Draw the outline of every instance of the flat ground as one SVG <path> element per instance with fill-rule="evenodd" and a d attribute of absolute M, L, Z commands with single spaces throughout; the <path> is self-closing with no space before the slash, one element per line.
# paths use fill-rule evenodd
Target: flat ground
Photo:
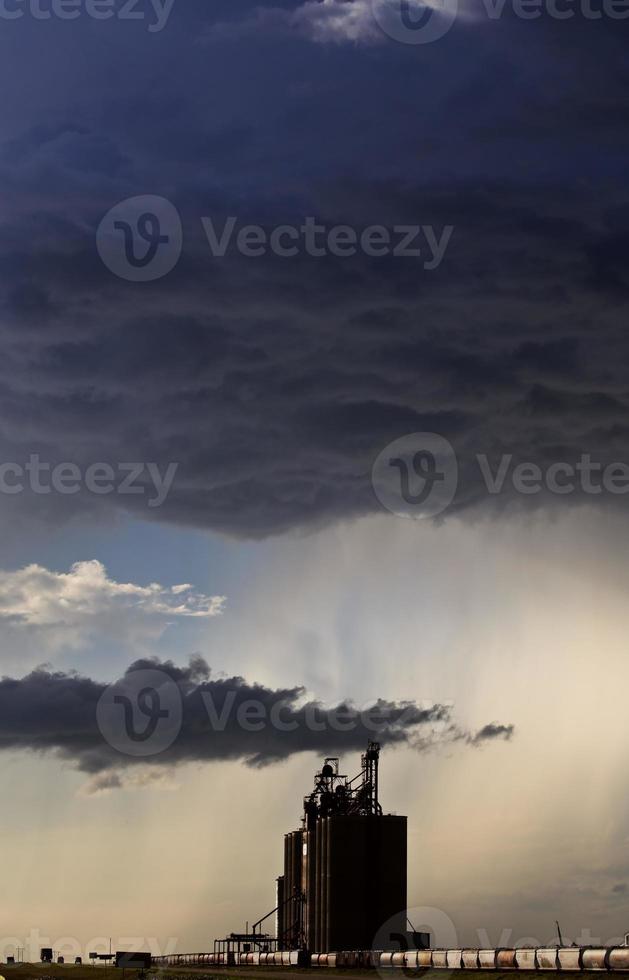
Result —
<path fill-rule="evenodd" d="M 27 963 L 8 966 L 0 962 L 0 975 L 7 980 L 43 980 L 48 977 L 52 980 L 122 980 L 122 971 L 109 966 L 93 966 L 89 964 L 78 966 L 71 964 L 63 965 L 38 963 L 34 964 Z M 138 980 L 139 970 L 124 970 L 125 980 Z"/>
<path fill-rule="evenodd" d="M 187 967 L 152 969 L 146 973 L 146 980 L 156 977 L 160 980 L 231 980 L 279 980 L 280 976 L 286 980 L 303 980 L 306 975 L 315 980 L 321 975 L 320 980 L 340 975 L 348 980 L 362 980 L 378 978 L 379 974 L 373 970 L 343 970 L 283 968 L 226 968 L 214 969 Z M 90 966 L 25 964 L 6 966 L 0 964 L 0 975 L 7 980 L 124 980 L 139 980 L 140 970 L 120 970 L 112 967 Z M 421 974 L 423 980 L 450 980 L 455 972 L 461 976 L 461 980 L 488 980 L 488 973 L 492 980 L 549 980 L 549 972 L 493 971 L 472 971 L 434 970 L 416 971 L 393 969 L 380 974 L 393 979 L 402 973 L 408 977 L 417 977 Z"/>

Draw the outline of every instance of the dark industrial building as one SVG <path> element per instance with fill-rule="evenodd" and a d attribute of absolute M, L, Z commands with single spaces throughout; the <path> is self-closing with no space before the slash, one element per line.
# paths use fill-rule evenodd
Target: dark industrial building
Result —
<path fill-rule="evenodd" d="M 371 949 L 377 936 L 380 949 L 399 949 L 402 936 L 406 936 L 407 878 L 407 817 L 383 814 L 378 795 L 379 744 L 371 742 L 362 759 L 361 773 L 351 779 L 339 773 L 339 759 L 329 757 L 315 777 L 314 790 L 304 799 L 303 827 L 285 836 L 284 873 L 277 881 L 276 937 L 278 949 L 301 949 L 320 952 Z"/>

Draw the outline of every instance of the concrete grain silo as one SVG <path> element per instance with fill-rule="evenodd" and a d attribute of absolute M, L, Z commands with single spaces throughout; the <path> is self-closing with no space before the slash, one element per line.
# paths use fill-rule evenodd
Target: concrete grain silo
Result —
<path fill-rule="evenodd" d="M 379 744 L 371 743 L 363 756 L 361 772 L 351 780 L 340 774 L 338 758 L 328 758 L 315 777 L 314 791 L 304 799 L 303 828 L 285 835 L 284 874 L 278 881 L 277 935 L 279 948 L 326 952 L 370 949 L 378 934 L 380 948 L 399 949 L 399 937 L 406 934 L 407 874 L 407 817 L 383 814 L 378 797 Z"/>

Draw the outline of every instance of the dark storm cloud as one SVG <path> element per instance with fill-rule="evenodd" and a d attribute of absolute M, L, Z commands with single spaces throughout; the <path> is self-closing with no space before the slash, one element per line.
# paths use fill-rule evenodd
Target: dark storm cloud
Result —
<path fill-rule="evenodd" d="M 73 673 L 53 672 L 41 667 L 21 679 L 3 678 L 0 682 L 0 750 L 28 750 L 39 753 L 52 753 L 74 764 L 77 769 L 98 776 L 98 788 L 114 788 L 121 784 L 117 771 L 135 764 L 169 767 L 178 763 L 240 760 L 257 767 L 282 761 L 297 753 L 311 751 L 322 754 L 363 749 L 369 739 L 376 739 L 385 746 L 406 745 L 425 751 L 440 744 L 466 741 L 475 745 L 488 740 L 512 737 L 513 726 L 487 725 L 476 734 L 463 731 L 454 720 L 449 706 L 380 700 L 361 709 L 348 701 L 330 708 L 306 698 L 304 688 L 271 689 L 263 685 L 249 683 L 240 677 L 213 678 L 205 661 L 197 656 L 184 668 L 155 660 L 137 660 L 112 687 Z M 153 707 L 160 711 L 155 729 L 156 751 L 143 751 L 143 740 L 136 740 L 137 756 L 127 734 L 129 730 L 145 734 Z M 128 701 L 132 710 L 130 728 L 126 728 L 124 709 L 117 704 L 109 715 L 101 704 L 111 704 L 114 695 Z M 174 719 L 173 738 L 160 741 L 163 716 Z M 158 701 L 141 707 L 142 691 L 146 686 L 159 693 Z M 145 742 L 153 750 L 152 735 Z"/>
<path fill-rule="evenodd" d="M 368 476 L 375 457 L 388 442 L 413 430 L 435 432 L 451 440 L 459 456 L 462 477 L 456 507 L 491 503 L 472 466 L 475 453 L 489 454 L 495 467 L 504 451 L 517 461 L 571 462 L 587 451 L 603 461 L 629 460 L 623 368 L 627 346 L 623 300 L 605 285 L 588 260 L 606 217 L 600 207 L 576 221 L 577 198 L 556 202 L 553 195 L 499 185 L 453 193 L 441 187 L 426 190 L 381 182 L 344 191 L 342 207 L 334 187 L 317 191 L 317 213 L 332 223 L 391 225 L 403 218 L 455 224 L 455 234 L 441 269 L 423 273 L 412 259 L 208 259 L 193 214 L 185 215 L 190 243 L 178 269 L 166 280 L 145 286 L 117 282 L 99 266 L 89 237 L 76 227 L 66 235 L 67 253 L 60 252 L 45 221 L 19 254 L 5 255 L 4 262 L 15 275 L 5 301 L 6 318 L 12 323 L 0 403 L 4 425 L 3 459 L 23 463 L 32 451 L 53 463 L 143 460 L 179 464 L 177 479 L 158 518 L 254 536 L 373 512 L 377 507 Z M 37 499 L 25 493 L 6 504 L 57 515 L 113 504 L 150 515 L 136 497 Z M 276 214 L 278 222 L 296 217 L 293 209 Z M 551 239 L 546 228 L 549 213 L 556 218 Z"/>
<path fill-rule="evenodd" d="M 255 537 L 377 512 L 369 475 L 374 459 L 387 443 L 411 431 L 431 431 L 450 439 L 460 459 L 460 483 L 453 510 L 570 503 L 581 498 L 505 493 L 493 498 L 480 481 L 474 455 L 487 454 L 494 469 L 504 451 L 517 462 L 574 462 L 585 452 L 604 463 L 629 460 L 627 336 L 629 208 L 626 190 L 625 123 L 627 107 L 626 23 L 514 22 L 512 18 L 480 26 L 456 25 L 446 39 L 418 50 L 389 41 L 371 46 L 315 44 L 271 32 L 214 44 L 211 26 L 234 18 L 232 5 L 176 7 L 166 30 L 150 38 L 121 23 L 82 33 L 82 24 L 63 24 L 48 49 L 44 24 L 22 22 L 2 71 L 18 82 L 29 44 L 42 42 L 38 86 L 24 89 L 22 110 L 8 118 L 0 168 L 7 194 L 0 234 L 3 358 L 0 364 L 0 460 L 23 464 L 34 451 L 49 462 L 178 462 L 177 478 L 165 504 L 155 513 L 137 496 L 1 495 L 4 512 L 50 523 L 118 508 L 148 517 Z M 210 257 L 199 219 L 211 215 L 219 228 L 229 215 L 270 228 L 280 223 L 300 224 L 310 213 L 327 225 L 424 224 L 455 229 L 441 266 L 431 273 L 412 258 Z M 141 193 L 163 194 L 179 208 L 184 225 L 185 249 L 178 267 L 161 281 L 144 284 L 119 281 L 99 262 L 94 233 L 103 214 L 119 200 Z M 80 39 L 85 56 L 78 65 L 70 54 Z M 256 5 L 244 2 L 237 14 L 246 19 Z"/>

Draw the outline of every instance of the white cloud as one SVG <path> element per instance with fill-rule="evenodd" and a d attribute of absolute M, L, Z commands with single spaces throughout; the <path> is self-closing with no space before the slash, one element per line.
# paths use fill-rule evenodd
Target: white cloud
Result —
<path fill-rule="evenodd" d="M 68 572 L 55 572 L 34 563 L 18 571 L 0 571 L 0 625 L 7 654 L 19 647 L 28 654 L 30 646 L 40 662 L 42 651 L 46 656 L 63 649 L 78 650 L 101 641 L 123 643 L 127 648 L 124 655 L 128 658 L 129 646 L 142 647 L 144 642 L 157 640 L 170 624 L 178 621 L 206 620 L 222 613 L 225 600 L 223 596 L 209 596 L 193 591 L 192 585 L 184 584 L 169 587 L 154 583 L 147 585 L 118 582 L 109 577 L 106 569 L 100 561 L 93 560 L 74 563 Z"/>
<path fill-rule="evenodd" d="M 321 43 L 350 41 L 359 42 L 371 42 L 384 39 L 374 18 L 371 0 L 308 0 L 292 13 L 293 26 L 311 40 Z"/>
<path fill-rule="evenodd" d="M 288 35 L 321 44 L 375 44 L 407 39 L 408 43 L 418 43 L 409 39 L 414 32 L 423 33 L 424 42 L 437 39 L 447 32 L 455 19 L 471 22 L 484 19 L 478 5 L 466 0 L 407 0 L 408 10 L 401 10 L 400 0 L 307 0 L 293 9 L 265 6 L 258 6 L 251 15 L 241 21 L 226 21 L 215 23 L 205 36 L 205 40 L 218 41 L 256 35 Z M 442 28 L 432 32 L 424 26 L 433 14 L 438 18 L 446 18 Z M 408 26 L 407 18 L 414 25 Z"/>
<path fill-rule="evenodd" d="M 318 43 L 335 43 L 352 42 L 371 43 L 386 40 L 374 17 L 371 0 L 308 0 L 293 10 L 273 7 L 258 7 L 252 16 L 244 20 L 233 22 L 223 22 L 213 25 L 209 35 L 210 40 L 237 37 L 262 30 L 266 33 L 291 33 Z"/>
<path fill-rule="evenodd" d="M 93 560 L 74 563 L 68 573 L 53 572 L 37 564 L 30 565 L 16 572 L 0 572 L 0 617 L 20 620 L 26 624 L 40 626 L 55 626 L 83 621 L 112 609 L 134 610 L 145 615 L 158 615 L 208 618 L 221 613 L 225 597 L 210 597 L 193 593 L 191 585 L 176 585 L 169 588 L 153 583 L 147 586 L 116 582 L 108 577 L 106 569 L 100 561 Z"/>

